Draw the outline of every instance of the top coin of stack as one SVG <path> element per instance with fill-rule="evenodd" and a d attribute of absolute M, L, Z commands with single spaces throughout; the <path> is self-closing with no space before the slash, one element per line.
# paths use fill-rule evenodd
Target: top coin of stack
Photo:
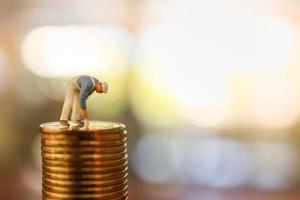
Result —
<path fill-rule="evenodd" d="M 43 200 L 56 200 L 63 199 L 68 200 L 73 199 L 121 200 L 127 200 L 128 178 L 128 167 L 127 154 L 126 133 L 125 126 L 119 123 L 107 122 L 91 121 L 87 129 L 74 126 L 71 122 L 71 128 L 66 128 L 62 126 L 57 122 L 51 122 L 40 125 L 42 147 L 41 148 L 43 176 Z"/>

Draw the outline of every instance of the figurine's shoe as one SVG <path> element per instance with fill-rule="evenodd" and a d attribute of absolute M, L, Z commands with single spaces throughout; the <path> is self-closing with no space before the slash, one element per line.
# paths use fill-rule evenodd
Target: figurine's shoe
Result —
<path fill-rule="evenodd" d="M 70 125 L 67 120 L 59 120 L 60 125 L 69 127 Z"/>
<path fill-rule="evenodd" d="M 84 122 L 81 120 L 73 120 L 75 121 L 71 121 L 73 122 L 77 125 L 75 126 L 83 127 L 84 126 Z"/>

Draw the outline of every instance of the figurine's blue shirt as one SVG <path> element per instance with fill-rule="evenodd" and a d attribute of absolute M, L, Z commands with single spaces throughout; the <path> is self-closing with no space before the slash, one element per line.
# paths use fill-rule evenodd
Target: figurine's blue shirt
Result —
<path fill-rule="evenodd" d="M 81 109 L 86 109 L 86 101 L 89 96 L 95 91 L 95 86 L 99 81 L 95 78 L 91 76 L 83 75 L 84 76 L 79 76 L 77 80 L 78 87 L 80 88 L 80 105 Z"/>

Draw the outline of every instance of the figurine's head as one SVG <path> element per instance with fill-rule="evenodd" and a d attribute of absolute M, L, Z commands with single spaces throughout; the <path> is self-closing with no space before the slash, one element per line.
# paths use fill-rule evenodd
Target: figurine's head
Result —
<path fill-rule="evenodd" d="M 107 93 L 108 89 L 108 84 L 105 82 L 98 82 L 95 87 L 95 91 L 98 93 Z"/>

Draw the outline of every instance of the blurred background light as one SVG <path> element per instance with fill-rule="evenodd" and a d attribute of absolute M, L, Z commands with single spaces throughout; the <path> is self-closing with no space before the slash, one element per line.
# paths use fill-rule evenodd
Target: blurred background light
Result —
<path fill-rule="evenodd" d="M 252 182 L 257 187 L 270 189 L 285 188 L 289 186 L 296 180 L 294 175 L 298 166 L 297 164 L 298 158 L 295 148 L 291 145 L 283 141 L 258 141 L 253 144 L 253 150 L 255 161 L 255 170 Z"/>
<path fill-rule="evenodd" d="M 184 179 L 186 183 L 221 188 L 230 188 L 245 185 L 249 180 L 252 174 L 252 170 L 253 168 L 251 155 L 249 150 L 246 145 L 239 141 L 228 139 L 224 139 L 216 137 L 211 137 L 207 138 L 194 136 L 186 139 L 187 144 L 184 150 L 186 152 L 182 159 Z"/>
<path fill-rule="evenodd" d="M 27 67 L 34 73 L 40 76 L 47 77 L 60 77 L 73 76 L 79 74 L 87 74 L 99 72 L 104 73 L 122 73 L 126 68 L 126 58 L 128 46 L 124 45 L 124 41 L 127 42 L 124 38 L 126 36 L 125 31 L 120 28 L 114 27 L 84 26 L 50 26 L 46 27 L 39 27 L 29 32 L 22 45 L 22 57 Z"/>
<path fill-rule="evenodd" d="M 48 103 L 47 100 L 49 97 L 49 96 L 53 94 L 53 91 L 48 88 L 46 89 L 48 90 L 43 90 L 43 87 L 40 86 L 46 83 L 42 82 L 44 83 L 40 83 L 38 79 L 36 77 L 32 77 L 29 79 L 25 79 L 25 77 L 22 81 L 22 84 L 17 84 L 15 88 L 13 88 L 17 90 L 16 93 L 19 98 L 20 99 L 21 99 L 23 104 L 25 104 L 34 105 L 37 109 L 44 105 Z M 48 94 L 46 96 L 44 93 L 48 92 Z"/>
<path fill-rule="evenodd" d="M 271 141 L 255 140 L 247 142 L 239 139 L 230 139 L 220 137 L 211 132 L 203 130 L 206 134 L 194 134 L 188 131 L 184 134 L 168 135 L 162 134 L 148 134 L 142 137 L 138 142 L 133 152 L 132 164 L 135 172 L 144 180 L 151 183 L 171 183 L 174 181 L 185 184 L 190 185 L 215 188 L 233 188 L 240 187 L 252 184 L 256 187 L 270 189 L 286 188 L 296 181 L 295 173 L 298 167 L 298 161 L 296 149 L 288 143 L 281 140 L 275 141 Z"/>
<path fill-rule="evenodd" d="M 10 134 L 12 130 L 9 126 L 7 119 L 6 119 L 2 116 L 0 116 L 0 163 L 1 163 L 0 170 L 5 170 L 8 166 L 18 162 L 18 158 L 14 157 L 19 153 L 17 148 L 15 148 L 16 143 L 17 144 L 20 144 L 17 135 L 13 134 Z"/>
<path fill-rule="evenodd" d="M 276 129 L 280 129 L 287 128 L 294 124 L 298 119 L 300 112 L 300 91 L 299 82 L 292 78 L 283 74 L 270 74 L 262 76 L 256 76 L 252 83 L 251 92 L 250 104 L 251 109 L 251 113 L 253 117 L 253 123 L 264 128 Z"/>
<path fill-rule="evenodd" d="M 160 88 L 155 86 L 155 81 L 150 81 L 146 82 L 144 78 L 140 77 L 138 79 L 135 75 L 131 80 L 130 89 L 130 102 L 135 115 L 143 125 L 148 126 L 162 127 L 166 127 L 175 126 L 179 122 L 178 111 L 178 104 L 174 98 L 167 92 L 161 92 Z M 153 76 L 148 75 L 152 78 Z"/>
<path fill-rule="evenodd" d="M 40 156 L 41 142 L 40 144 L 41 139 L 40 135 L 36 135 L 38 136 L 33 140 L 32 147 L 32 154 L 31 156 L 32 162 L 31 166 L 29 163 L 26 167 L 25 166 L 22 172 L 22 184 L 23 182 L 25 188 L 31 192 L 27 193 L 30 193 L 29 199 L 35 200 L 34 199 L 42 198 L 41 195 L 40 190 L 40 186 L 42 183 L 42 160 Z"/>
<path fill-rule="evenodd" d="M 133 152 L 133 167 L 138 176 L 147 181 L 153 183 L 170 183 L 176 180 L 179 182 L 190 185 L 206 186 L 220 188 L 230 188 L 242 186 L 248 184 L 252 178 L 254 169 L 253 160 L 253 153 L 250 148 L 249 144 L 239 140 L 219 138 L 213 131 L 202 130 L 200 134 L 192 130 L 185 130 L 185 133 L 178 133 L 169 135 L 152 133 L 149 133 L 140 138 Z"/>
<path fill-rule="evenodd" d="M 8 79 L 9 81 L 8 76 L 8 69 L 7 58 L 1 47 L 0 49 L 0 92 L 4 90 L 7 85 Z"/>
<path fill-rule="evenodd" d="M 154 112 L 167 113 L 168 119 L 175 119 L 170 124 L 181 123 L 177 119 L 190 122 L 203 127 L 215 127 L 223 124 L 231 118 L 230 107 L 232 100 L 231 88 L 229 84 L 232 77 L 247 74 L 272 73 L 276 70 L 282 69 L 291 62 L 292 56 L 296 48 L 296 32 L 291 23 L 283 18 L 275 17 L 242 17 L 238 19 L 226 16 L 216 22 L 214 18 L 196 22 L 192 20 L 163 23 L 154 25 L 149 25 L 142 28 L 138 38 L 138 45 L 136 51 L 136 75 L 137 83 L 146 85 L 156 92 L 146 91 L 144 87 L 140 87 L 139 93 L 133 95 L 133 106 L 141 113 L 147 106 L 153 109 L 146 112 L 157 121 L 167 121 L 164 114 L 156 114 Z M 139 95 L 156 96 L 160 100 L 146 101 L 140 100 Z M 172 102 L 171 106 L 158 103 L 158 102 Z M 146 117 L 141 117 L 141 121 L 151 122 Z M 160 108 L 152 108 L 156 105 Z"/>
<path fill-rule="evenodd" d="M 48 98 L 55 101 L 62 101 L 64 100 L 66 81 L 59 79 L 42 79 L 38 78 L 37 81 L 37 85 L 39 88 L 41 93 L 41 97 L 43 95 Z"/>
<path fill-rule="evenodd" d="M 145 180 L 154 183 L 167 183 L 173 181 L 177 178 L 178 170 L 178 166 L 176 165 L 178 157 L 174 150 L 178 146 L 176 146 L 172 137 L 168 135 L 153 133 L 155 134 L 149 134 L 142 137 L 136 145 L 133 155 L 133 166 L 139 176 Z"/>
<path fill-rule="evenodd" d="M 252 18 L 240 19 L 236 21 L 233 21 L 231 26 L 225 33 L 229 40 L 223 40 L 227 42 L 227 56 L 228 60 L 224 64 L 230 68 L 232 68 L 230 73 L 247 73 L 262 72 L 266 71 L 269 72 L 276 69 L 286 67 L 291 61 L 291 59 L 296 48 L 297 36 L 296 30 L 291 22 L 283 18 L 277 17 L 254 17 Z"/>

